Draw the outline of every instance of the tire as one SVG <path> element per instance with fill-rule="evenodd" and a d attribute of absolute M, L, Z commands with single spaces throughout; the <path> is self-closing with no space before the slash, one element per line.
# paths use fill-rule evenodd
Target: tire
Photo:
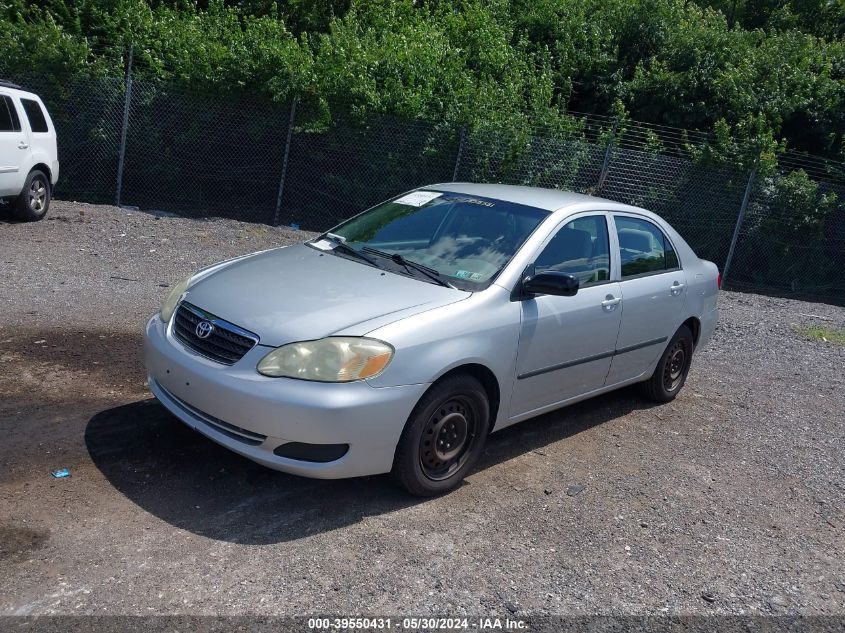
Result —
<path fill-rule="evenodd" d="M 398 444 L 391 475 L 396 482 L 414 496 L 429 497 L 447 492 L 458 486 L 480 457 L 490 429 L 490 409 L 485 388 L 474 378 L 467 375 L 455 375 L 436 383 L 419 401 L 406 424 Z"/>
<path fill-rule="evenodd" d="M 38 221 L 45 217 L 49 209 L 51 194 L 50 180 L 42 171 L 33 170 L 28 175 L 21 193 L 12 205 L 12 210 L 15 217 L 22 221 Z"/>
<path fill-rule="evenodd" d="M 682 325 L 670 341 L 661 357 L 653 374 L 649 380 L 639 385 L 641 393 L 648 398 L 657 402 L 666 403 L 674 400 L 683 388 L 691 363 L 694 347 L 693 335 L 687 326 Z"/>

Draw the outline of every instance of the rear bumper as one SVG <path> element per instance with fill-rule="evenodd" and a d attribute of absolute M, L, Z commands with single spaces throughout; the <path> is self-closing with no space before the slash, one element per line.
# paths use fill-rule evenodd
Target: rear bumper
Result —
<path fill-rule="evenodd" d="M 59 171 L 60 165 L 58 159 L 51 162 L 50 170 L 51 168 L 51 185 L 55 185 L 57 183 L 59 176 Z"/>
<path fill-rule="evenodd" d="M 396 446 L 407 418 L 428 384 L 375 388 L 364 382 L 333 384 L 261 376 L 255 369 L 258 362 L 271 348 L 256 346 L 234 365 L 226 366 L 199 356 L 171 336 L 168 326 L 156 315 L 148 322 L 145 334 L 145 358 L 151 391 L 170 412 L 203 435 L 239 454 L 273 469 L 316 478 L 341 478 L 383 473 L 391 469 Z M 329 462 L 311 462 L 276 456 L 273 449 L 288 442 L 315 444 L 349 444 L 349 450 L 339 459 Z"/>
<path fill-rule="evenodd" d="M 716 307 L 702 315 L 701 322 L 701 328 L 697 347 L 701 348 L 707 344 L 711 340 L 717 324 L 719 316 L 719 309 Z"/>

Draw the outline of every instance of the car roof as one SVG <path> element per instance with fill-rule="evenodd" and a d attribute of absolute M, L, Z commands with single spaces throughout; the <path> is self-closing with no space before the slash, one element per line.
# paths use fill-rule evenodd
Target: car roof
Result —
<path fill-rule="evenodd" d="M 25 88 L 8 80 L 0 79 L 0 89 L 2 89 L 6 92 L 17 93 L 20 95 L 24 95 L 29 98 L 38 97 L 36 93 L 32 92 Z"/>
<path fill-rule="evenodd" d="M 619 204 L 605 199 L 568 191 L 544 188 L 516 185 L 453 182 L 434 184 L 423 188 L 446 192 L 480 196 L 534 207 L 550 211 L 554 211 L 573 204 L 585 202 L 605 202 L 611 204 Z"/>

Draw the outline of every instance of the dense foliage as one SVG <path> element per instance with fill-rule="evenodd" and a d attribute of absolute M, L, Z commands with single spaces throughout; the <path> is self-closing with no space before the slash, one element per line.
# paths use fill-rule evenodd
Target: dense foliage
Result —
<path fill-rule="evenodd" d="M 36 71 L 60 79 L 79 73 L 122 74 L 128 47 L 133 44 L 136 72 L 177 80 L 203 90 L 253 89 L 285 101 L 295 95 L 326 113 L 341 103 L 346 110 L 397 114 L 405 117 L 448 122 L 559 124 L 566 110 L 621 115 L 648 122 L 715 132 L 720 142 L 736 151 L 773 151 L 783 146 L 845 160 L 845 2 L 841 0 L 461 0 L 288 0 L 277 3 L 266 0 L 190 2 L 186 0 L 0 0 L 0 72 Z"/>

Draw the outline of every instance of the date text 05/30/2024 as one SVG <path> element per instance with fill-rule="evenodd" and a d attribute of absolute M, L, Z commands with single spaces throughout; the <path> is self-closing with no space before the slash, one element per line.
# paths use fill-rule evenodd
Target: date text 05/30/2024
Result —
<path fill-rule="evenodd" d="M 401 618 L 379 617 L 317 617 L 308 619 L 308 628 L 315 631 L 324 630 L 398 630 L 425 631 L 436 630 L 441 631 L 486 630 L 521 631 L 527 629 L 525 620 L 506 618 L 491 617 L 469 618 L 407 617 Z"/>

